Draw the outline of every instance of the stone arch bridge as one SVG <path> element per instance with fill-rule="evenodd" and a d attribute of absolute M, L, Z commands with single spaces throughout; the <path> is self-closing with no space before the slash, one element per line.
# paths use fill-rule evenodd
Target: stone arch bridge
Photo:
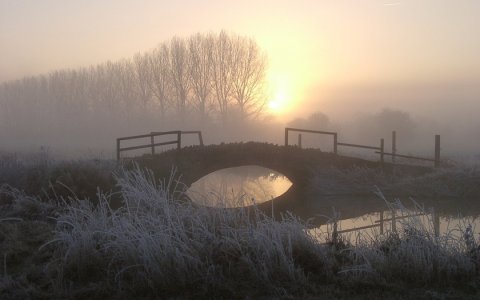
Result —
<path fill-rule="evenodd" d="M 312 211 L 323 211 L 327 214 L 331 213 L 331 208 L 335 207 L 347 213 L 341 216 L 359 215 L 368 212 L 368 206 L 382 204 L 380 200 L 372 193 L 373 187 L 369 188 L 368 195 L 352 195 L 344 194 L 335 196 L 324 190 L 320 196 L 312 187 L 312 179 L 320 172 L 328 172 L 333 169 L 339 171 L 355 168 L 366 168 L 386 174 L 396 172 L 421 175 L 431 171 L 431 168 L 415 166 L 395 165 L 342 156 L 331 153 L 322 152 L 317 149 L 303 149 L 293 146 L 282 146 L 264 143 L 249 142 L 203 146 L 192 146 L 153 155 L 145 155 L 135 159 L 138 164 L 153 171 L 157 178 L 169 178 L 173 167 L 176 169 L 176 174 L 180 176 L 180 181 L 188 186 L 202 177 L 214 171 L 225 168 L 249 165 L 256 165 L 272 169 L 287 176 L 292 183 L 291 188 L 284 194 L 274 199 L 257 205 L 266 212 L 271 212 L 273 205 L 276 216 L 288 210 L 307 219 Z M 358 200 L 352 201 L 353 196 Z"/>

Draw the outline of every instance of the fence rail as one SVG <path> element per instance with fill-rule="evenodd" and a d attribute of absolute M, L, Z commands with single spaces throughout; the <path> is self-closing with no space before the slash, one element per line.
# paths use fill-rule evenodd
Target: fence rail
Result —
<path fill-rule="evenodd" d="M 176 130 L 178 131 L 154 132 L 149 133 L 151 134 L 146 134 L 124 137 L 117 138 L 117 160 L 120 160 L 121 156 L 120 157 L 121 152 L 132 150 L 135 150 L 147 148 L 151 148 L 151 154 L 154 155 L 155 153 L 155 147 L 160 146 L 177 144 L 177 149 L 181 149 L 182 143 L 182 135 L 187 134 L 197 134 L 198 136 L 200 146 L 203 146 L 203 139 L 201 131 L 182 131 Z M 150 143 L 141 145 L 127 147 L 121 148 L 121 141 L 140 139 L 143 138 L 150 138 Z M 165 135 L 173 135 L 177 138 L 170 141 L 155 143 L 155 136 L 163 136 Z"/>
<path fill-rule="evenodd" d="M 338 154 L 338 146 L 375 150 L 377 150 L 373 153 L 380 155 L 380 162 L 384 163 L 384 156 L 391 156 L 393 164 L 395 162 L 395 158 L 402 158 L 427 161 L 434 162 L 435 167 L 440 167 L 440 135 L 435 135 L 435 147 L 434 158 L 428 158 L 402 154 L 397 154 L 396 139 L 396 132 L 392 131 L 392 152 L 390 153 L 385 151 L 385 145 L 383 137 L 380 140 L 380 145 L 376 146 L 339 142 L 337 132 L 325 131 L 287 127 L 285 130 L 285 146 L 289 146 L 289 132 L 299 132 L 298 139 L 298 147 L 302 147 L 302 133 L 310 133 L 324 135 L 328 135 L 333 137 L 333 153 Z M 154 132 L 146 134 L 124 137 L 117 138 L 117 160 L 120 160 L 120 156 L 121 152 L 146 148 L 151 148 L 152 155 L 155 154 L 155 147 L 176 144 L 178 149 L 180 149 L 182 145 L 182 135 L 191 134 L 196 134 L 198 137 L 199 146 L 204 146 L 202 132 L 200 131 L 178 131 Z M 120 146 L 122 141 L 144 138 L 150 137 L 150 143 L 141 145 L 125 147 L 123 148 Z M 155 136 L 175 135 L 176 139 L 169 141 L 158 143 L 155 142 Z"/>
<path fill-rule="evenodd" d="M 338 142 L 338 133 L 336 132 L 325 131 L 305 129 L 287 127 L 285 130 L 285 146 L 289 146 L 289 132 L 299 132 L 297 145 L 301 148 L 302 146 L 302 133 L 310 133 L 324 135 L 329 135 L 333 136 L 333 153 L 338 154 L 338 146 L 366 149 L 373 150 L 377 150 L 373 153 L 380 155 L 380 162 L 384 163 L 384 156 L 392 156 L 392 162 L 395 163 L 395 158 L 405 158 L 410 159 L 427 161 L 434 162 L 435 167 L 440 167 L 440 135 L 435 135 L 435 147 L 434 158 L 428 158 L 402 154 L 397 154 L 396 132 L 392 130 L 392 153 L 385 152 L 385 141 L 382 137 L 380 140 L 380 145 L 378 146 L 365 145 L 342 142 Z"/>
<path fill-rule="evenodd" d="M 285 130 L 285 146 L 289 146 L 289 132 L 296 132 L 311 133 L 325 135 L 333 135 L 333 150 L 334 154 L 338 154 L 338 146 L 350 147 L 367 149 L 374 150 L 379 150 L 380 157 L 380 161 L 384 163 L 384 138 L 380 139 L 380 146 L 378 147 L 374 146 L 354 144 L 350 143 L 338 142 L 338 133 L 336 132 L 322 131 L 305 129 L 293 128 L 288 128 L 288 126 Z M 302 136 L 303 135 L 299 134 L 298 139 L 298 146 L 301 147 Z"/>
<path fill-rule="evenodd" d="M 327 135 L 332 135 L 333 137 L 334 153 L 337 154 L 337 145 L 338 143 L 337 138 L 338 136 L 336 132 L 322 131 L 305 129 L 293 128 L 286 127 L 288 128 L 285 128 L 285 146 L 289 146 L 289 132 L 291 131 L 298 132 L 311 133 Z M 299 145 L 301 148 L 301 135 L 299 135 Z"/>
<path fill-rule="evenodd" d="M 405 155 L 396 153 L 390 153 L 384 152 L 383 154 L 387 156 L 392 156 L 402 158 L 413 159 L 418 160 L 422 160 L 427 161 L 436 162 L 436 159 L 421 157 L 413 156 L 409 155 Z M 381 153 L 379 152 L 374 152 L 377 153 Z"/>
<path fill-rule="evenodd" d="M 368 225 L 364 226 L 351 228 L 343 230 L 339 230 L 335 231 L 336 226 L 334 224 L 334 232 L 333 234 L 334 238 L 339 234 L 347 233 L 356 231 L 378 227 L 380 228 L 380 234 L 383 234 L 384 232 L 385 223 L 391 223 L 392 232 L 396 232 L 396 224 L 398 220 L 415 217 L 422 216 L 426 216 L 428 213 L 423 212 L 406 215 L 397 216 L 393 210 L 391 211 L 392 217 L 388 218 L 384 218 L 384 213 L 382 210 L 380 213 L 380 219 L 374 221 L 372 225 Z M 439 227 L 440 222 L 439 215 L 435 213 L 434 209 L 432 207 L 431 212 L 434 232 L 435 236 L 439 236 L 440 225 Z"/>
<path fill-rule="evenodd" d="M 337 145 L 342 146 L 352 147 L 368 149 L 377 150 L 381 150 L 381 147 L 370 146 L 364 145 L 352 144 L 348 143 L 338 142 Z M 379 153 L 381 152 L 377 152 L 375 153 Z"/>
<path fill-rule="evenodd" d="M 183 135 L 188 134 L 196 134 L 198 137 L 199 144 L 200 146 L 204 146 L 202 132 L 200 131 L 181 131 L 182 136 Z"/>

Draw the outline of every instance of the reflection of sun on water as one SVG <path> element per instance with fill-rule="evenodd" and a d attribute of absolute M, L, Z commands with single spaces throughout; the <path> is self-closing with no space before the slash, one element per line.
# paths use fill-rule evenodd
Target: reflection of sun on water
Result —
<path fill-rule="evenodd" d="M 258 166 L 252 165 L 218 170 L 207 175 L 194 182 L 187 191 L 187 195 L 195 202 L 199 204 L 208 206 L 233 207 L 249 206 L 253 204 L 259 204 L 277 197 L 286 192 L 292 184 L 290 180 L 281 174 L 272 170 Z"/>

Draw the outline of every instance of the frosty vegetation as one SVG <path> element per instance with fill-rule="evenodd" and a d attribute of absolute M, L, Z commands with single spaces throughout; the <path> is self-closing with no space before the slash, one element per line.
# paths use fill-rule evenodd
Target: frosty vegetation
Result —
<path fill-rule="evenodd" d="M 3 299 L 20 298 L 77 298 L 182 297 L 311 297 L 317 295 L 334 298 L 375 295 L 382 295 L 389 298 L 403 296 L 417 297 L 442 296 L 453 292 L 468 298 L 477 296 L 480 252 L 475 234 L 469 226 L 463 228 L 463 235 L 435 236 L 431 228 L 419 224 L 413 219 L 406 223 L 402 232 L 387 232 L 383 235 L 364 237 L 361 244 L 353 245 L 331 231 L 313 234 L 306 223 L 287 213 L 284 218 L 275 220 L 255 207 L 235 209 L 214 209 L 195 205 L 184 197 L 183 187 L 174 176 L 159 181 L 151 172 L 135 168 L 129 171 L 120 168 L 115 171 L 116 189 L 109 192 L 98 191 L 95 199 L 89 199 L 73 194 L 51 194 L 47 197 L 31 196 L 17 189 L 4 185 L 2 189 L 2 214 L 0 218 L 1 250 L 3 261 L 0 282 L 0 294 Z M 387 207 L 403 208 L 384 199 Z M 122 206 L 114 206 L 111 201 L 119 198 Z"/>
<path fill-rule="evenodd" d="M 274 218 L 257 207 L 231 209 L 209 208 L 196 205 L 186 198 L 182 184 L 174 177 L 159 180 L 149 171 L 137 168 L 126 170 L 107 160 L 71 161 L 54 161 L 44 149 L 30 161 L 14 153 L 0 152 L 0 299 L 77 299 L 195 297 L 205 298 L 312 297 L 348 298 L 352 296 L 401 297 L 407 289 L 407 296 L 441 298 L 454 292 L 464 298 L 478 297 L 480 253 L 476 232 L 466 224 L 459 235 L 435 236 L 431 229 L 421 226 L 413 220 L 405 225 L 402 232 L 365 237 L 354 246 L 333 231 L 320 232 L 321 238 L 309 230 L 310 224 L 286 212 L 283 218 Z M 172 129 L 204 129 L 219 142 L 227 141 L 217 134 L 226 128 L 238 140 L 272 140 L 267 123 L 256 123 L 264 110 L 267 98 L 265 82 L 267 58 L 252 39 L 224 32 L 217 34 L 197 34 L 187 38 L 176 37 L 132 58 L 74 70 L 63 70 L 0 84 L 0 134 L 3 150 L 39 145 L 113 149 L 114 137 Z M 368 168 L 313 170 L 307 183 L 309 192 L 317 198 L 331 193 L 366 194 L 375 185 L 389 195 L 412 195 L 418 197 L 479 198 L 478 171 L 476 167 L 444 169 L 419 177 L 410 177 L 403 174 L 387 174 Z M 355 138 L 374 142 L 397 128 L 401 139 L 415 137 L 416 124 L 409 114 L 398 110 L 385 109 L 356 123 L 347 124 L 352 130 L 345 141 L 358 142 Z M 293 119 L 291 126 L 338 130 L 322 112 L 313 112 L 310 117 Z M 303 146 L 318 147 L 318 140 L 311 140 Z M 282 127 L 278 126 L 273 132 L 282 138 Z M 388 207 L 395 205 L 384 199 Z"/>

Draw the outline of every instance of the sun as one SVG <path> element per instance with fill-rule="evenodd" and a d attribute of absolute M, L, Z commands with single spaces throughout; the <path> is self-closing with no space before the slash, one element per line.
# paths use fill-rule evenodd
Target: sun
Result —
<path fill-rule="evenodd" d="M 273 98 L 269 101 L 268 106 L 270 110 L 274 113 L 281 113 L 285 108 L 286 107 L 287 95 L 284 90 L 278 90 L 275 94 Z"/>
<path fill-rule="evenodd" d="M 273 112 L 277 112 L 277 111 L 281 110 L 281 103 L 279 103 L 279 102 L 275 100 L 271 100 L 268 104 L 269 109 Z"/>
<path fill-rule="evenodd" d="M 273 82 L 272 98 L 268 102 L 268 107 L 271 112 L 277 115 L 284 113 L 288 109 L 289 103 L 291 100 L 291 93 L 289 92 L 288 83 L 283 80 Z"/>

